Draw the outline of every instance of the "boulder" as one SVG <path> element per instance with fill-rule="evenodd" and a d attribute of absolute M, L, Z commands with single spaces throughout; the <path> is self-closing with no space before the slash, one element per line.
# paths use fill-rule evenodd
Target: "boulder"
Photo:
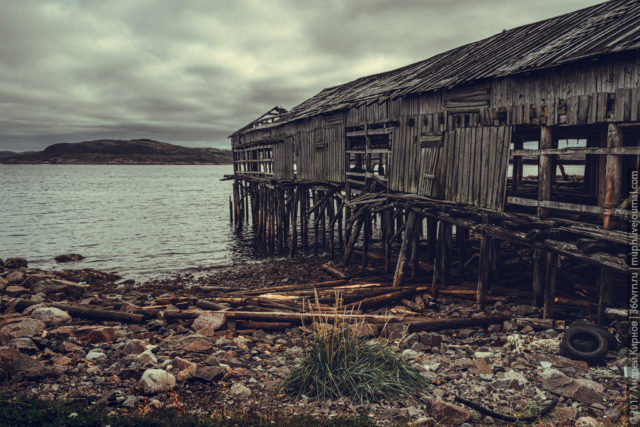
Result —
<path fill-rule="evenodd" d="M 88 286 L 79 284 L 78 283 L 66 280 L 47 278 L 37 282 L 31 287 L 31 291 L 34 293 L 42 292 L 46 294 L 57 293 L 63 293 L 77 299 L 83 295 Z"/>
<path fill-rule="evenodd" d="M 5 278 L 8 282 L 14 284 L 18 284 L 23 282 L 25 278 L 25 274 L 21 271 L 17 270 L 15 270 L 6 275 Z"/>
<path fill-rule="evenodd" d="M 59 263 L 74 262 L 80 261 L 81 260 L 85 258 L 85 257 L 79 254 L 73 253 L 69 254 L 65 254 L 59 255 L 55 257 L 55 261 Z"/>
<path fill-rule="evenodd" d="M 137 360 L 144 366 L 149 364 L 152 365 L 158 362 L 156 357 L 151 350 L 145 350 L 145 351 L 137 356 Z"/>
<path fill-rule="evenodd" d="M 143 374 L 139 382 L 144 391 L 145 394 L 151 394 L 163 391 L 167 391 L 171 390 L 175 387 L 176 381 L 175 377 L 171 374 L 162 369 L 147 369 Z"/>
<path fill-rule="evenodd" d="M 115 330 L 111 327 L 99 326 L 88 326 L 84 327 L 78 328 L 73 331 L 73 335 L 86 341 L 94 344 L 111 342 L 115 340 L 116 336 Z"/>
<path fill-rule="evenodd" d="M 31 312 L 31 317 L 43 321 L 47 326 L 58 325 L 68 323 L 72 320 L 70 315 L 66 312 L 60 309 L 53 307 L 41 307 L 37 308 Z"/>
<path fill-rule="evenodd" d="M 197 366 L 195 373 L 192 378 L 201 380 L 206 382 L 210 382 L 215 381 L 221 378 L 225 375 L 226 369 L 222 367 L 218 366 Z"/>
<path fill-rule="evenodd" d="M 14 346 L 6 346 L 4 347 L 0 347 L 0 370 L 4 370 L 6 375 L 11 376 L 20 373 L 24 373 L 27 378 L 35 379 L 46 376 L 48 372 L 42 363 L 34 359 L 27 355 L 20 353 Z"/>
<path fill-rule="evenodd" d="M 174 362 L 180 371 L 177 375 L 177 380 L 180 382 L 187 380 L 195 376 L 197 369 L 197 364 L 195 363 L 184 360 L 184 359 L 176 358 Z M 179 359 L 180 359 L 180 362 L 175 362 Z"/>
<path fill-rule="evenodd" d="M 468 410 L 462 407 L 448 403 L 440 399 L 433 399 L 429 400 L 431 411 L 430 415 L 434 417 L 439 425 L 441 424 L 446 425 L 460 425 L 470 420 L 472 415 Z"/>
<path fill-rule="evenodd" d="M 22 295 L 30 293 L 28 292 L 30 291 L 22 286 L 16 285 L 9 285 L 11 286 L 7 286 L 4 290 L 5 294 L 9 296 L 10 297 L 18 297 Z"/>
<path fill-rule="evenodd" d="M 593 404 L 602 401 L 602 394 L 604 390 L 604 386 L 596 382 L 585 379 L 574 379 L 569 377 L 554 369 L 549 369 L 542 372 L 541 375 L 544 379 L 542 384 L 543 388 L 550 391 L 555 394 L 560 395 L 578 401 L 589 404 Z"/>
<path fill-rule="evenodd" d="M 422 332 L 418 334 L 419 338 L 419 341 L 426 346 L 433 347 L 437 347 L 441 345 L 442 341 L 442 337 L 440 334 L 434 333 Z"/>
<path fill-rule="evenodd" d="M 17 338 L 12 340 L 11 344 L 21 353 L 32 355 L 38 354 L 40 351 L 36 345 L 31 338 L 26 337 Z"/>
<path fill-rule="evenodd" d="M 232 385 L 230 390 L 232 395 L 239 398 L 243 398 L 246 399 L 250 397 L 252 393 L 250 389 L 244 385 L 240 383 L 236 383 Z"/>
<path fill-rule="evenodd" d="M 137 339 L 132 339 L 127 341 L 123 347 L 123 351 L 127 354 L 138 354 L 145 351 L 146 347 L 146 343 L 144 341 Z"/>
<path fill-rule="evenodd" d="M 0 343 L 6 344 L 11 340 L 16 338 L 41 336 L 45 329 L 45 324 L 41 321 L 37 319 L 26 319 L 19 322 L 7 325 L 1 328 L 0 329 Z"/>
<path fill-rule="evenodd" d="M 85 359 L 89 361 L 105 360 L 108 358 L 107 357 L 103 350 L 99 348 L 95 348 L 95 349 L 90 350 L 85 357 Z"/>
<path fill-rule="evenodd" d="M 25 269 L 28 265 L 28 263 L 26 259 L 22 258 L 9 258 L 4 261 L 4 267 L 7 269 L 16 269 L 24 267 Z"/>
<path fill-rule="evenodd" d="M 226 323 L 226 316 L 222 313 L 203 313 L 196 318 L 193 322 L 191 326 L 193 330 L 202 335 L 208 336 L 221 327 Z"/>

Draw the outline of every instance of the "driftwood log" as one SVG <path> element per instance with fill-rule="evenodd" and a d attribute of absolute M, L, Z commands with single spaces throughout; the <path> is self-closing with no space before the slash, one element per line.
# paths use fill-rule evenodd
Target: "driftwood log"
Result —
<path fill-rule="evenodd" d="M 72 316 L 77 317 L 99 320 L 117 321 L 127 323 L 144 323 L 145 316 L 141 314 L 135 314 L 119 311 L 99 309 L 94 308 L 54 303 L 46 303 L 43 305 L 50 307 L 54 307 L 67 312 Z M 13 305 L 16 309 L 21 311 L 28 307 L 39 304 L 38 302 L 21 299 L 13 299 Z"/>

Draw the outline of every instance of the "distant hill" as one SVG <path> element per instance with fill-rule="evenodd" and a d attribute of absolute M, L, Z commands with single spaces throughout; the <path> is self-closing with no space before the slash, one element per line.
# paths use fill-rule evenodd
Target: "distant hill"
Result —
<path fill-rule="evenodd" d="M 42 151 L 21 153 L 0 152 L 0 163 L 15 164 L 232 164 L 232 154 L 230 150 L 223 150 L 212 148 L 193 148 L 180 146 L 148 139 L 135 139 L 133 140 L 99 140 L 74 143 L 60 143 L 49 146 Z"/>
<path fill-rule="evenodd" d="M 0 159 L 8 157 L 15 156 L 16 154 L 15 152 L 9 151 L 0 151 Z"/>

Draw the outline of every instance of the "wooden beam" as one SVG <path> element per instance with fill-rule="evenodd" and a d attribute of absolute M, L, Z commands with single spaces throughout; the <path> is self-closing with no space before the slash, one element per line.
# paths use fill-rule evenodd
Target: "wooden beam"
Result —
<path fill-rule="evenodd" d="M 598 206 L 552 201 L 540 201 L 538 200 L 511 196 L 507 198 L 507 203 L 510 204 L 560 210 L 596 214 L 601 214 L 605 213 L 605 208 Z M 627 218 L 631 218 L 631 211 L 615 207 L 608 210 L 608 215 L 616 217 Z"/>
<path fill-rule="evenodd" d="M 517 149 L 511 150 L 510 156 L 515 157 L 521 156 L 528 157 L 538 157 L 542 155 L 640 155 L 640 146 L 630 146 L 626 147 L 622 146 L 616 146 L 612 147 L 575 147 L 558 149 L 560 148 L 536 149 Z M 620 127 L 612 124 L 611 125 L 618 127 Z"/>

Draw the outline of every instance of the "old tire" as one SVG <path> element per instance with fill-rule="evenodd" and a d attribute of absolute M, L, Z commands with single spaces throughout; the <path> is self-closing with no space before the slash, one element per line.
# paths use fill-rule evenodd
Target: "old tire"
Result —
<path fill-rule="evenodd" d="M 618 344 L 615 335 L 607 329 L 602 326 L 580 320 L 578 320 L 571 323 L 567 328 L 579 327 L 577 326 L 584 327 L 589 327 L 594 329 L 600 332 L 607 341 L 609 350 L 617 350 Z"/>
<path fill-rule="evenodd" d="M 594 364 L 601 362 L 606 357 L 608 350 L 608 343 L 606 338 L 600 329 L 587 326 L 576 326 L 567 330 L 564 335 L 560 344 L 560 349 L 563 355 L 573 359 L 583 360 L 589 363 Z"/>

